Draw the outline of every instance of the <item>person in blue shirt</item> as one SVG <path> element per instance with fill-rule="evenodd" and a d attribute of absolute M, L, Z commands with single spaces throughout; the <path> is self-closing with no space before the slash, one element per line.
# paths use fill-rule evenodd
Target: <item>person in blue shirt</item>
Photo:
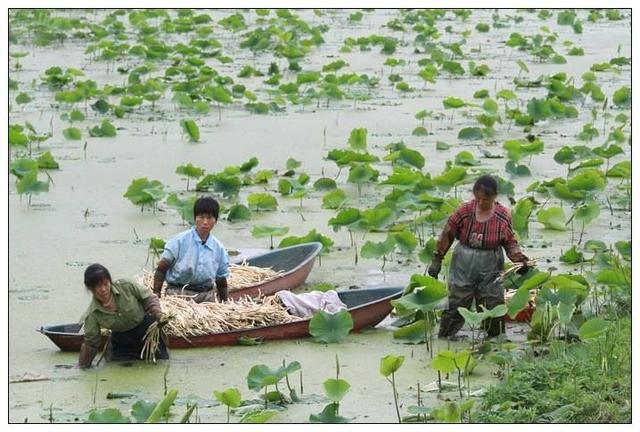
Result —
<path fill-rule="evenodd" d="M 219 213 L 219 203 L 211 197 L 200 197 L 194 204 L 193 212 L 195 224 L 192 228 L 177 235 L 167 242 L 154 275 L 154 286 L 153 290 L 159 297 L 165 279 L 167 283 L 165 295 L 184 295 L 191 296 L 197 303 L 217 300 L 213 288 L 215 283 L 219 301 L 226 301 L 228 296 L 227 278 L 229 274 L 229 261 L 228 254 L 221 242 L 210 234 L 218 219 Z"/>

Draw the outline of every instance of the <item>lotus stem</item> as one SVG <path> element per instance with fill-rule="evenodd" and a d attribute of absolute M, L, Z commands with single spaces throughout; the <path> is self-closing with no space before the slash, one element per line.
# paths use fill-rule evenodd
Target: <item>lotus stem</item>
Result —
<path fill-rule="evenodd" d="M 395 372 L 391 374 L 392 379 L 391 381 L 392 385 L 394 401 L 398 420 L 399 423 L 402 423 L 401 417 L 400 415 L 397 397 L 397 394 L 395 382 Z"/>

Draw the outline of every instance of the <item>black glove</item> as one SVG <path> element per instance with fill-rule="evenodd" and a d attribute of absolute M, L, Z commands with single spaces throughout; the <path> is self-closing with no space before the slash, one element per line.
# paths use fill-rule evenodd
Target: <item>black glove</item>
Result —
<path fill-rule="evenodd" d="M 530 268 L 528 265 L 528 261 L 527 260 L 523 260 L 525 261 L 522 261 L 523 266 L 515 272 L 518 273 L 520 275 L 524 275 L 528 272 Z"/>
<path fill-rule="evenodd" d="M 441 260 L 436 258 L 434 258 L 431 264 L 428 269 L 428 275 L 432 277 L 437 279 L 439 273 L 441 269 Z"/>

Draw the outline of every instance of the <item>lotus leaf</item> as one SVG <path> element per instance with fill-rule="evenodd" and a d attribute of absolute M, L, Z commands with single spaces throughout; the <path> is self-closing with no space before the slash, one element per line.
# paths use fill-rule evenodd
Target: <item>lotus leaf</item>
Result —
<path fill-rule="evenodd" d="M 604 145 L 593 149 L 593 153 L 603 158 L 609 159 L 619 154 L 623 154 L 624 152 L 622 148 L 615 144 L 612 144 L 608 146 Z"/>
<path fill-rule="evenodd" d="M 533 206 L 533 201 L 529 197 L 519 200 L 513 210 L 512 215 L 512 219 L 514 231 L 522 238 L 526 238 L 528 235 L 528 226 L 529 218 L 532 212 Z"/>
<path fill-rule="evenodd" d="M 617 286 L 626 287 L 630 286 L 630 275 L 626 274 L 623 270 L 618 269 L 614 270 L 610 269 L 606 269 L 599 272 L 596 277 L 596 282 L 611 286 Z"/>
<path fill-rule="evenodd" d="M 433 329 L 434 325 L 431 320 L 426 320 L 422 319 L 414 322 L 408 325 L 401 327 L 394 331 L 393 336 L 394 339 L 400 339 L 407 343 L 413 344 L 424 343 L 425 339 L 425 326 L 427 327 L 427 331 L 431 331 Z"/>
<path fill-rule="evenodd" d="M 550 229 L 562 231 L 566 230 L 564 210 L 559 207 L 549 207 L 551 208 L 543 209 L 539 210 L 537 214 L 538 220 L 541 223 L 545 226 L 545 229 Z"/>
<path fill-rule="evenodd" d="M 271 369 L 263 363 L 259 365 L 256 365 L 251 368 L 247 377 L 248 388 L 255 391 L 259 391 L 269 385 L 276 385 L 285 375 L 285 368 Z"/>
<path fill-rule="evenodd" d="M 628 86 L 624 86 L 614 92 L 613 97 L 613 103 L 619 108 L 629 108 L 631 105 L 631 90 Z"/>
<path fill-rule="evenodd" d="M 487 314 L 485 312 L 471 311 L 464 307 L 458 307 L 458 311 L 465 321 L 467 325 L 473 327 L 477 327 L 481 322 L 487 318 Z"/>
<path fill-rule="evenodd" d="M 276 209 L 278 205 L 278 203 L 275 197 L 267 193 L 254 193 L 248 195 L 247 199 L 248 203 L 248 207 L 252 210 L 261 211 L 272 211 Z"/>
<path fill-rule="evenodd" d="M 484 133 L 482 129 L 477 127 L 465 127 L 459 131 L 458 135 L 458 139 L 467 140 L 480 140 L 484 138 Z"/>
<path fill-rule="evenodd" d="M 170 408 L 177 396 L 178 391 L 175 389 L 171 389 L 162 400 L 158 402 L 154 409 L 149 416 L 145 421 L 145 423 L 155 423 L 159 421 L 164 417 L 167 417 Z"/>
<path fill-rule="evenodd" d="M 197 200 L 197 196 L 191 196 L 184 200 L 181 200 L 176 193 L 171 193 L 167 198 L 166 202 L 168 206 L 176 209 L 180 215 L 183 220 L 192 224 L 194 223 L 193 212 L 193 207 L 196 200 Z"/>
<path fill-rule="evenodd" d="M 362 218 L 362 214 L 358 209 L 352 208 L 347 208 L 342 210 L 333 218 L 328 221 L 328 224 L 333 227 L 334 231 L 338 231 L 343 226 L 349 227 L 358 222 Z"/>
<path fill-rule="evenodd" d="M 385 241 L 381 242 L 375 242 L 367 241 L 362 247 L 360 251 L 360 256 L 366 259 L 371 258 L 378 258 L 387 255 L 392 252 L 396 244 L 396 240 L 394 236 L 388 235 Z"/>
<path fill-rule="evenodd" d="M 551 193 L 555 196 L 562 200 L 574 202 L 583 201 L 587 196 L 586 191 L 574 191 L 570 190 L 567 184 L 563 182 L 559 182 L 554 184 L 551 189 Z"/>
<path fill-rule="evenodd" d="M 631 256 L 631 241 L 621 241 L 623 240 L 615 242 L 615 247 L 617 251 L 622 255 L 624 259 L 630 260 Z M 586 249 L 586 245 L 585 243 L 585 247 Z"/>
<path fill-rule="evenodd" d="M 23 127 L 19 125 L 9 125 L 9 144 L 12 146 L 23 146 L 23 147 L 27 145 L 29 141 L 27 137 L 23 132 Z"/>
<path fill-rule="evenodd" d="M 379 172 L 366 163 L 358 163 L 353 165 L 350 169 L 348 178 L 348 182 L 353 183 L 360 185 L 369 182 L 376 182 Z"/>
<path fill-rule="evenodd" d="M 44 182 L 37 180 L 38 171 L 31 171 L 26 174 L 17 182 L 16 189 L 19 194 L 26 194 L 30 195 L 34 194 L 38 194 L 42 192 L 47 192 L 49 189 L 49 182 Z"/>
<path fill-rule="evenodd" d="M 23 178 L 26 175 L 36 172 L 36 176 L 39 168 L 38 162 L 35 160 L 27 158 L 23 158 L 11 161 L 10 166 L 10 173 L 14 175 L 19 179 Z"/>
<path fill-rule="evenodd" d="M 241 204 L 235 204 L 230 207 L 227 219 L 231 222 L 242 220 L 249 220 L 251 217 L 251 212 L 249 208 Z"/>
<path fill-rule="evenodd" d="M 316 241 L 322 243 L 323 247 L 322 252 L 326 252 L 334 243 L 330 238 L 319 233 L 314 229 L 313 229 L 304 236 L 299 237 L 291 236 L 285 238 L 281 240 L 278 247 L 280 248 Z"/>
<path fill-rule="evenodd" d="M 43 169 L 59 169 L 59 165 L 57 161 L 53 157 L 49 150 L 41 155 L 37 158 L 37 162 L 38 168 Z"/>
<path fill-rule="evenodd" d="M 357 151 L 365 151 L 367 146 L 367 136 L 368 132 L 366 128 L 356 128 L 351 131 L 349 139 L 349 144 L 351 148 Z"/>
<path fill-rule="evenodd" d="M 279 412 L 276 410 L 268 409 L 266 410 L 257 410 L 246 413 L 239 421 L 239 423 L 261 424 L 266 422 Z"/>
<path fill-rule="evenodd" d="M 384 377 L 388 377 L 398 371 L 404 362 L 405 358 L 404 356 L 387 355 L 381 359 L 380 364 L 380 372 Z"/>
<path fill-rule="evenodd" d="M 463 181 L 467 177 L 467 172 L 465 168 L 457 166 L 450 167 L 450 169 L 438 176 L 433 179 L 434 184 L 439 187 L 445 190 L 449 190 L 450 188 L 455 186 Z"/>
<path fill-rule="evenodd" d="M 607 171 L 606 174 L 607 177 L 613 177 L 627 179 L 631 178 L 631 161 L 626 160 L 620 162 L 616 164 Z"/>
<path fill-rule="evenodd" d="M 602 252 L 607 250 L 608 249 L 605 243 L 599 240 L 587 240 L 584 245 L 584 250 L 591 252 Z"/>
<path fill-rule="evenodd" d="M 512 161 L 508 161 L 505 165 L 505 169 L 506 171 L 514 176 L 522 177 L 531 176 L 531 173 L 527 165 L 517 165 Z"/>
<path fill-rule="evenodd" d="M 63 129 L 63 134 L 66 139 L 73 140 L 80 140 L 82 137 L 81 131 L 77 128 L 73 127 L 71 127 Z"/>
<path fill-rule="evenodd" d="M 450 373 L 456 370 L 455 353 L 448 351 L 440 351 L 433 359 L 431 364 L 433 368 L 445 374 Z"/>
<path fill-rule="evenodd" d="M 479 165 L 480 161 L 476 160 L 472 153 L 468 151 L 460 151 L 455 157 L 455 164 L 460 165 L 468 166 L 472 166 Z"/>
<path fill-rule="evenodd" d="M 410 310 L 426 312 L 434 310 L 447 295 L 447 288 L 443 283 L 429 276 L 413 275 L 409 286 L 410 290 L 413 284 L 419 283 L 423 285 L 414 288 L 409 292 L 403 295 L 400 299 L 391 301 L 393 305 L 399 304 Z"/>
<path fill-rule="evenodd" d="M 193 120 L 180 120 L 180 124 L 185 134 L 188 135 L 191 142 L 198 142 L 200 139 L 200 132 L 198 127 Z"/>
<path fill-rule="evenodd" d="M 204 169 L 195 166 L 190 163 L 185 165 L 181 165 L 176 168 L 176 174 L 183 175 L 187 177 L 194 178 L 198 178 L 204 175 Z"/>
<path fill-rule="evenodd" d="M 419 260 L 424 264 L 427 265 L 431 263 L 433 259 L 433 254 L 437 247 L 437 242 L 435 238 L 431 238 L 425 243 L 425 247 L 418 253 Z"/>
<path fill-rule="evenodd" d="M 580 338 L 584 340 L 593 339 L 598 337 L 604 334 L 607 330 L 609 326 L 608 322 L 600 318 L 593 318 L 583 323 L 580 327 L 579 332 Z"/>
<path fill-rule="evenodd" d="M 334 179 L 324 177 L 319 179 L 314 182 L 313 187 L 315 190 L 320 191 L 330 191 L 338 189 L 336 183 Z"/>
<path fill-rule="evenodd" d="M 353 327 L 353 320 L 350 314 L 346 309 L 333 314 L 318 310 L 309 322 L 309 332 L 317 342 L 332 343 L 337 343 L 345 339 Z"/>
<path fill-rule="evenodd" d="M 342 399 L 350 389 L 350 385 L 347 381 L 340 379 L 327 379 L 323 384 L 324 389 L 327 397 L 331 402 L 337 403 L 341 401 Z"/>
<path fill-rule="evenodd" d="M 288 233 L 290 227 L 276 227 L 260 225 L 254 225 L 251 231 L 252 236 L 256 238 L 268 237 L 275 236 L 282 236 Z"/>
<path fill-rule="evenodd" d="M 87 423 L 126 423 L 130 423 L 130 420 L 121 413 L 119 409 L 113 408 L 109 408 L 101 410 L 92 410 L 87 420 Z"/>
<path fill-rule="evenodd" d="M 567 185 L 571 191 L 592 191 L 605 189 L 606 181 L 604 175 L 601 171 L 593 169 L 587 169 L 575 175 L 568 180 Z"/>
<path fill-rule="evenodd" d="M 415 236 L 412 232 L 406 230 L 392 234 L 396 244 L 402 253 L 411 254 L 416 247 L 418 242 Z"/>
<path fill-rule="evenodd" d="M 444 108 L 449 109 L 455 109 L 460 108 L 466 106 L 466 102 L 463 100 L 459 98 L 455 97 L 448 97 L 443 100 L 443 104 Z"/>
<path fill-rule="evenodd" d="M 343 205 L 346 200 L 346 193 L 341 189 L 337 189 L 332 191 L 331 191 L 324 195 L 322 201 L 322 208 L 333 209 L 338 209 Z"/>
<path fill-rule="evenodd" d="M 313 423 L 328 423 L 333 424 L 348 423 L 349 419 L 338 415 L 338 405 L 334 403 L 331 403 L 326 406 L 320 414 L 310 414 L 309 421 Z"/>
<path fill-rule="evenodd" d="M 521 286 L 512 297 L 508 299 L 506 304 L 508 309 L 507 314 L 512 320 L 516 317 L 518 313 L 527 307 L 529 299 L 529 288 Z"/>
<path fill-rule="evenodd" d="M 144 423 L 149 417 L 154 410 L 158 403 L 144 400 L 139 400 L 133 404 L 131 408 L 131 415 L 137 423 Z"/>
<path fill-rule="evenodd" d="M 392 209 L 383 206 L 378 208 L 370 209 L 361 212 L 362 219 L 368 230 L 378 230 L 382 229 L 394 221 L 395 215 Z"/>

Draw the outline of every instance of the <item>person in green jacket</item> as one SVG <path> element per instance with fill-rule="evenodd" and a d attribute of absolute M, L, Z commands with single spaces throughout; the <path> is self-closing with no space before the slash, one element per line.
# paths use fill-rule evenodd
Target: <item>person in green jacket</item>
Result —
<path fill-rule="evenodd" d="M 111 329 L 112 360 L 128 360 L 139 359 L 144 342 L 144 336 L 147 329 L 152 323 L 162 318 L 162 311 L 159 298 L 148 289 L 132 281 L 125 279 L 113 281 L 108 270 L 100 264 L 91 264 L 84 272 L 84 283 L 86 287 L 93 295 L 92 301 L 84 315 L 84 341 L 81 347 L 78 364 L 79 368 L 89 368 L 100 347 L 101 337 L 101 329 Z M 169 354 L 162 339 L 155 358 L 167 359 Z"/>

